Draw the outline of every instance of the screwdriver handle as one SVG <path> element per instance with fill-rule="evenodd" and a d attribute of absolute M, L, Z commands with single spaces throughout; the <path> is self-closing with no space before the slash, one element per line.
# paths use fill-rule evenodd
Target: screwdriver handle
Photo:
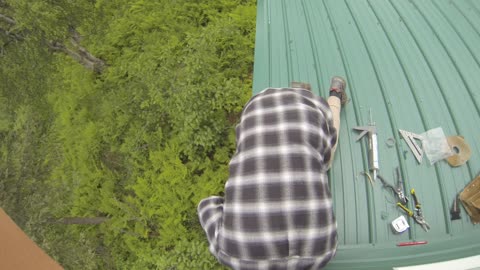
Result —
<path fill-rule="evenodd" d="M 402 209 L 411 217 L 413 216 L 413 211 L 411 211 L 411 210 L 407 208 L 399 202 L 398 201 L 397 206 L 398 206 Z"/>
<path fill-rule="evenodd" d="M 414 189 L 412 187 L 411 191 L 412 192 L 410 192 L 414 199 L 415 207 L 415 208 L 420 209 L 421 207 L 421 205 L 417 197 Z"/>

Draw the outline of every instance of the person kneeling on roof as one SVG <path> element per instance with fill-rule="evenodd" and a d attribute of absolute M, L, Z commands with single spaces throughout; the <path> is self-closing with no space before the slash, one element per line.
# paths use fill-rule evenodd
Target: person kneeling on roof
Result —
<path fill-rule="evenodd" d="M 337 228 L 332 206 L 332 199 L 328 184 L 327 172 L 331 165 L 337 143 L 340 124 L 340 111 L 347 99 L 345 91 L 346 85 L 345 80 L 340 77 L 333 77 L 328 102 L 313 93 L 308 84 L 293 83 L 291 88 L 268 88 L 251 98 L 242 111 L 240 122 L 236 128 L 236 151 L 229 165 L 229 177 L 226 183 L 224 197 L 214 196 L 202 200 L 198 206 L 198 213 L 201 224 L 208 238 L 210 251 L 221 263 L 234 269 L 250 270 L 261 269 L 319 269 L 326 265 L 335 255 L 337 244 Z"/>

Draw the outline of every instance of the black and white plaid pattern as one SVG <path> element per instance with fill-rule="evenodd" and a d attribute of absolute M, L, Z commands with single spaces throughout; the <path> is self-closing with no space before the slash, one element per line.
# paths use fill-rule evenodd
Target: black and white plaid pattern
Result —
<path fill-rule="evenodd" d="M 326 173 L 329 168 L 331 152 L 337 138 L 330 109 L 325 100 L 304 89 L 278 89 L 270 88 L 253 97 L 246 105 L 242 113 L 241 120 L 236 130 L 237 140 L 237 150 L 229 165 L 230 175 L 225 188 L 225 198 L 215 196 L 202 200 L 198 207 L 200 222 L 206 233 L 210 244 L 210 250 L 222 263 L 235 269 L 320 269 L 334 256 L 337 243 L 336 221 L 333 214 L 331 197 Z"/>

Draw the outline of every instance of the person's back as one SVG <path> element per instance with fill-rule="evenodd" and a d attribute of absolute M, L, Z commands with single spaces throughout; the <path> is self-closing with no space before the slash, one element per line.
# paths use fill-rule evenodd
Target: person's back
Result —
<path fill-rule="evenodd" d="M 325 265 L 335 254 L 337 240 L 335 219 L 333 213 L 331 196 L 326 175 L 337 139 L 337 132 L 334 127 L 332 113 L 326 101 L 307 90 L 290 88 L 280 89 L 270 88 L 253 97 L 246 105 L 237 129 L 237 151 L 230 163 L 230 175 L 225 188 L 225 197 L 210 197 L 201 201 L 198 208 L 201 223 L 207 234 L 211 251 L 222 263 L 235 269 L 318 269 Z"/>

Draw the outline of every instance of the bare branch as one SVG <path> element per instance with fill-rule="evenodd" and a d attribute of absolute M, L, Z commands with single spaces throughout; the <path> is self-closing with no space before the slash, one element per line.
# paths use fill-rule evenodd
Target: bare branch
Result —
<path fill-rule="evenodd" d="M 49 44 L 50 48 L 55 51 L 59 51 L 65 53 L 73 58 L 73 59 L 81 64 L 88 69 L 92 70 L 98 73 L 102 72 L 105 66 L 105 62 L 89 53 L 85 48 L 81 46 L 72 38 L 72 44 L 74 44 L 76 50 L 73 50 L 67 47 L 63 44 L 58 42 L 53 42 Z"/>
<path fill-rule="evenodd" d="M 88 69 L 92 70 L 98 73 L 102 72 L 106 65 L 104 61 L 96 57 L 90 53 L 87 49 L 80 45 L 81 39 L 81 35 L 72 27 L 68 30 L 70 33 L 70 41 L 74 48 L 70 48 L 59 42 L 46 42 L 50 49 L 54 51 L 62 52 L 68 55 Z M 7 44 L 13 41 L 20 41 L 25 39 L 22 35 L 0 28 L 0 34 L 3 34 L 10 39 Z M 1 20 L 13 26 L 17 23 L 14 19 L 6 15 L 0 13 L 0 20 Z"/>
<path fill-rule="evenodd" d="M 86 59 L 83 57 L 78 53 L 68 48 L 63 44 L 58 42 L 53 42 L 49 44 L 49 46 L 52 50 L 61 52 L 65 53 L 71 57 L 76 61 L 80 63 L 85 67 L 90 70 L 94 70 L 94 65 L 96 64 L 90 61 L 91 60 Z"/>
<path fill-rule="evenodd" d="M 80 54 L 87 59 L 92 62 L 96 63 L 102 67 L 102 69 L 105 64 L 104 61 L 98 58 L 93 55 L 86 49 L 80 45 L 81 39 L 82 39 L 80 33 L 78 33 L 75 29 L 71 29 L 69 32 L 71 33 L 71 42 L 72 44 L 79 53 Z"/>
<path fill-rule="evenodd" d="M 14 25 L 16 24 L 16 21 L 12 18 L 3 14 L 0 14 L 0 19 L 1 19 L 9 24 Z"/>
<path fill-rule="evenodd" d="M 18 41 L 23 40 L 23 37 L 20 35 L 7 29 L 1 28 L 0 29 L 0 34 L 1 34 L 5 35 L 8 39 L 8 40 L 4 45 L 4 47 L 13 41 Z M 6 15 L 0 13 L 0 20 L 1 20 L 7 23 L 12 26 L 16 24 L 16 21 L 12 18 Z"/>
<path fill-rule="evenodd" d="M 78 50 L 80 54 L 81 54 L 86 58 L 93 62 L 96 62 L 103 61 L 94 56 L 90 53 L 83 47 L 81 46 L 79 42 L 80 40 L 79 35 L 74 35 L 71 40 L 72 45 Z"/>
<path fill-rule="evenodd" d="M 2 34 L 9 38 L 9 42 L 6 43 L 8 43 L 12 41 L 22 41 L 24 38 L 20 35 L 16 33 L 12 32 L 9 31 L 2 28 L 0 28 L 0 34 Z"/>

